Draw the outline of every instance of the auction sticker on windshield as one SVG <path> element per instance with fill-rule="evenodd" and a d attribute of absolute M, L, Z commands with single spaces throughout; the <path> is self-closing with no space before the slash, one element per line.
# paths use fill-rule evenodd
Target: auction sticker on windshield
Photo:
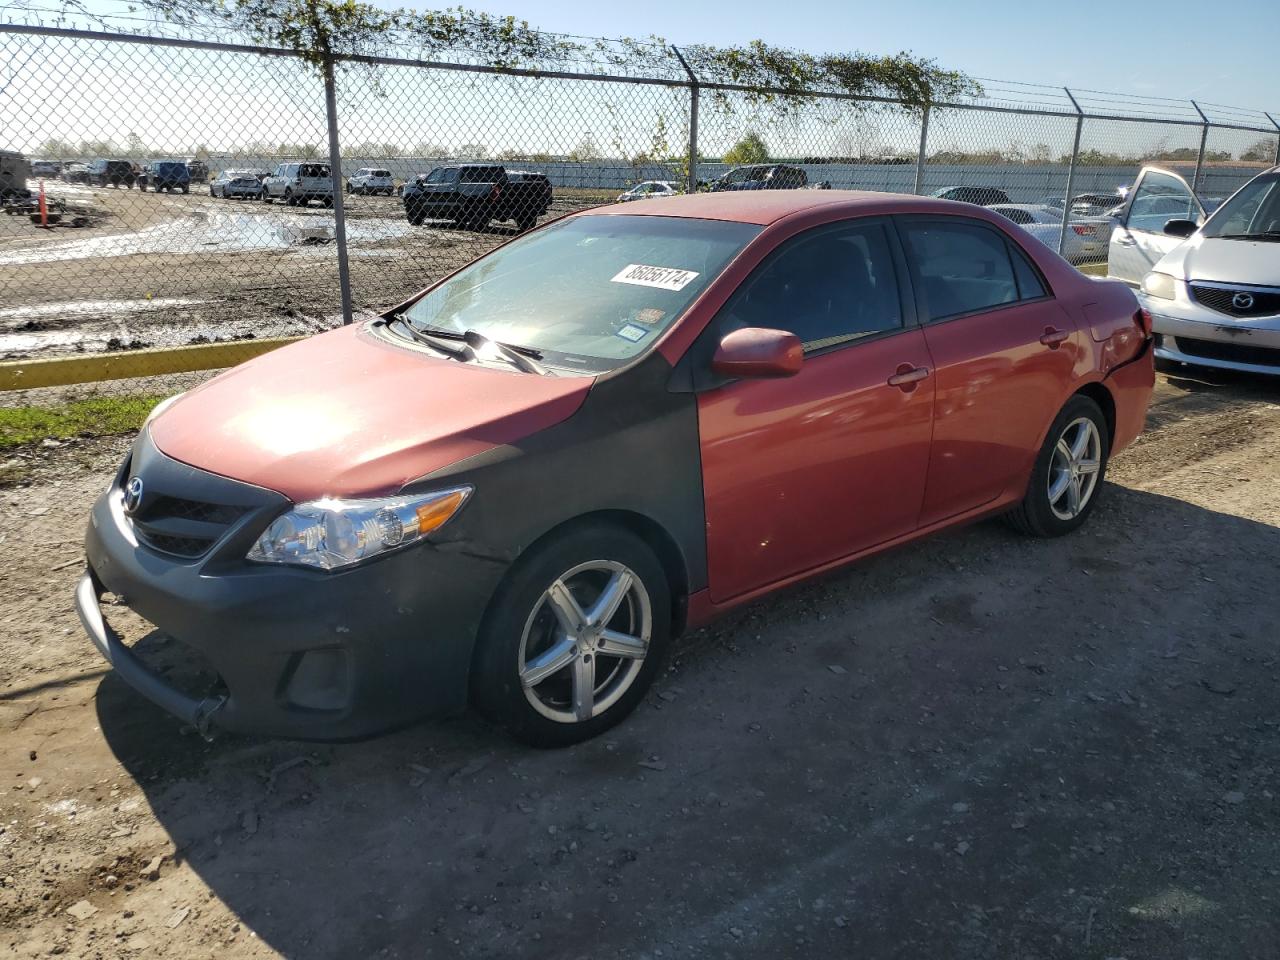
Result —
<path fill-rule="evenodd" d="M 696 272 L 674 268 L 637 264 L 630 264 L 612 278 L 612 282 L 633 284 L 675 291 L 681 290 L 700 274 Z"/>

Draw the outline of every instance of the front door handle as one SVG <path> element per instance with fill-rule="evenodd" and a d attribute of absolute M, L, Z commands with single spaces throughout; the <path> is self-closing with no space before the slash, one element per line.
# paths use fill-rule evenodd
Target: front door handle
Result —
<path fill-rule="evenodd" d="M 1116 235 L 1115 241 L 1118 245 L 1125 246 L 1136 246 L 1136 239 L 1127 231 L 1122 228 Z"/>
<path fill-rule="evenodd" d="M 1057 349 L 1060 345 L 1070 337 L 1070 332 L 1062 331 L 1051 326 L 1045 328 L 1044 333 L 1039 337 L 1039 342 L 1053 349 Z"/>
<path fill-rule="evenodd" d="M 905 392 L 912 392 L 915 388 L 916 384 L 929 376 L 930 372 L 926 367 L 917 367 L 909 363 L 904 363 L 899 365 L 895 374 L 890 376 L 887 381 L 888 385 L 901 388 Z"/>

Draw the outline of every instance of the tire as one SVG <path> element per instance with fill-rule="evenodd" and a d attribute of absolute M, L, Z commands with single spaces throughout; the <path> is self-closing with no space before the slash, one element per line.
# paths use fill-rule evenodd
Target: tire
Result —
<path fill-rule="evenodd" d="M 262 201 L 266 204 L 273 204 L 274 198 L 268 193 L 264 191 L 261 197 Z"/>
<path fill-rule="evenodd" d="M 181 187 L 181 192 L 184 194 L 189 194 L 189 185 L 185 185 Z"/>
<path fill-rule="evenodd" d="M 518 229 L 522 233 L 532 229 L 536 226 L 537 218 L 537 214 L 525 214 L 516 218 L 516 222 Z"/>
<path fill-rule="evenodd" d="M 298 201 L 294 196 L 291 189 L 286 189 L 283 196 L 283 200 L 287 206 L 297 206 Z"/>
<path fill-rule="evenodd" d="M 425 212 L 419 209 L 413 209 L 411 208 L 406 210 L 406 215 L 409 223 L 414 226 L 421 226 L 426 220 Z"/>
<path fill-rule="evenodd" d="M 495 592 L 479 632 L 471 676 L 471 700 L 478 711 L 523 742 L 539 747 L 560 747 L 590 739 L 618 723 L 636 707 L 657 675 L 671 640 L 671 597 L 666 575 L 656 556 L 644 541 L 624 529 L 603 524 L 585 524 L 570 529 L 534 549 L 518 561 Z M 621 575 L 632 578 L 608 622 L 616 637 L 629 637 L 632 643 L 617 647 L 643 653 L 639 658 L 599 653 L 599 624 L 577 641 L 567 636 L 547 597 L 552 584 L 566 584 L 578 610 L 589 611 L 605 587 Z M 521 674 L 541 655 L 560 650 L 549 666 L 555 667 L 526 691 Z M 575 700 L 575 678 L 590 678 L 593 691 L 590 699 Z"/>
<path fill-rule="evenodd" d="M 327 195 L 319 199 L 324 208 L 332 208 L 334 204 L 334 199 L 332 195 Z"/>
<path fill-rule="evenodd" d="M 1088 519 L 1101 494 L 1109 453 L 1110 438 L 1105 417 L 1097 403 L 1088 397 L 1077 395 L 1071 398 L 1055 418 L 1034 464 L 1027 490 L 1021 503 L 1006 515 L 1008 522 L 1022 534 L 1037 537 L 1057 537 L 1074 531 Z"/>

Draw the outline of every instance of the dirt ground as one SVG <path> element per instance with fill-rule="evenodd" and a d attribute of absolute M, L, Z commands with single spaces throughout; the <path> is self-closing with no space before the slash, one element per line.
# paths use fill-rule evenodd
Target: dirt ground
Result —
<path fill-rule="evenodd" d="M 316 332 L 340 322 L 341 307 L 332 211 L 313 203 L 308 208 L 211 197 L 201 185 L 187 195 L 54 183 L 48 189 L 78 210 L 92 213 L 90 226 L 42 231 L 21 217 L 0 217 L 0 358 L 63 355 L 76 352 L 270 337 Z M 406 221 L 399 197 L 346 197 L 353 299 L 358 309 L 390 306 L 516 234 L 514 224 L 496 222 L 480 233 L 437 222 L 414 228 Z M 551 219 L 600 201 L 580 191 L 561 191 L 547 214 Z"/>
<path fill-rule="evenodd" d="M 1273 958 L 1280 954 L 1280 684 L 1275 577 L 1280 549 L 1280 383 L 1186 371 L 1161 377 L 1146 436 L 1114 462 L 1099 508 L 1084 531 L 1054 542 L 1030 541 L 990 522 L 896 551 L 752 607 L 686 639 L 645 705 L 606 738 L 558 753 L 524 750 L 470 717 L 420 725 L 367 743 L 322 746 L 226 737 L 207 745 L 106 673 L 70 609 L 83 519 L 125 447 L 122 439 L 36 450 L 29 484 L 1 490 L 4 564 L 0 577 L 0 827 L 0 944 L 14 957 L 622 957 Z"/>

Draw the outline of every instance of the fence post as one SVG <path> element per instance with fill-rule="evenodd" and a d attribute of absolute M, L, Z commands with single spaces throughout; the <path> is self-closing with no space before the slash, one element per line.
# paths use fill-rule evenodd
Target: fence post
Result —
<path fill-rule="evenodd" d="M 914 187 L 913 191 L 915 195 L 920 195 L 922 191 L 924 166 L 926 159 L 927 139 L 931 108 L 927 105 L 923 108 L 921 133 L 916 165 Z"/>
<path fill-rule="evenodd" d="M 344 194 L 341 171 L 340 138 L 337 119 L 334 62 L 332 56 L 326 52 L 323 61 L 323 71 L 329 156 L 335 220 L 335 239 L 337 254 L 342 316 L 342 324 L 351 324 L 353 319 L 352 294 L 350 279 L 345 221 Z"/>
<path fill-rule="evenodd" d="M 1201 138 L 1192 185 L 1191 184 L 1193 194 L 1198 196 L 1201 176 L 1206 150 L 1209 122 L 1206 116 L 1195 101 L 1191 100 L 1193 106 L 1201 118 L 1203 125 Z"/>
<path fill-rule="evenodd" d="M 1275 165 L 1280 166 L 1280 124 L 1268 113 L 1263 113 L 1267 118 L 1277 129 L 1277 142 L 1275 158 Z"/>
<path fill-rule="evenodd" d="M 698 162 L 699 80 L 677 47 L 672 44 L 672 50 L 689 78 L 690 106 L 688 138 L 687 183 L 686 189 L 689 194 L 697 193 L 698 181 L 697 170 Z"/>
<path fill-rule="evenodd" d="M 1070 89 L 1064 86 L 1064 90 L 1077 114 L 1072 154 L 1070 158 L 1064 203 L 1064 208 L 1057 252 L 1062 255 L 1065 245 L 1070 216 L 1076 169 L 1081 141 L 1084 118 L 1083 112 Z"/>

